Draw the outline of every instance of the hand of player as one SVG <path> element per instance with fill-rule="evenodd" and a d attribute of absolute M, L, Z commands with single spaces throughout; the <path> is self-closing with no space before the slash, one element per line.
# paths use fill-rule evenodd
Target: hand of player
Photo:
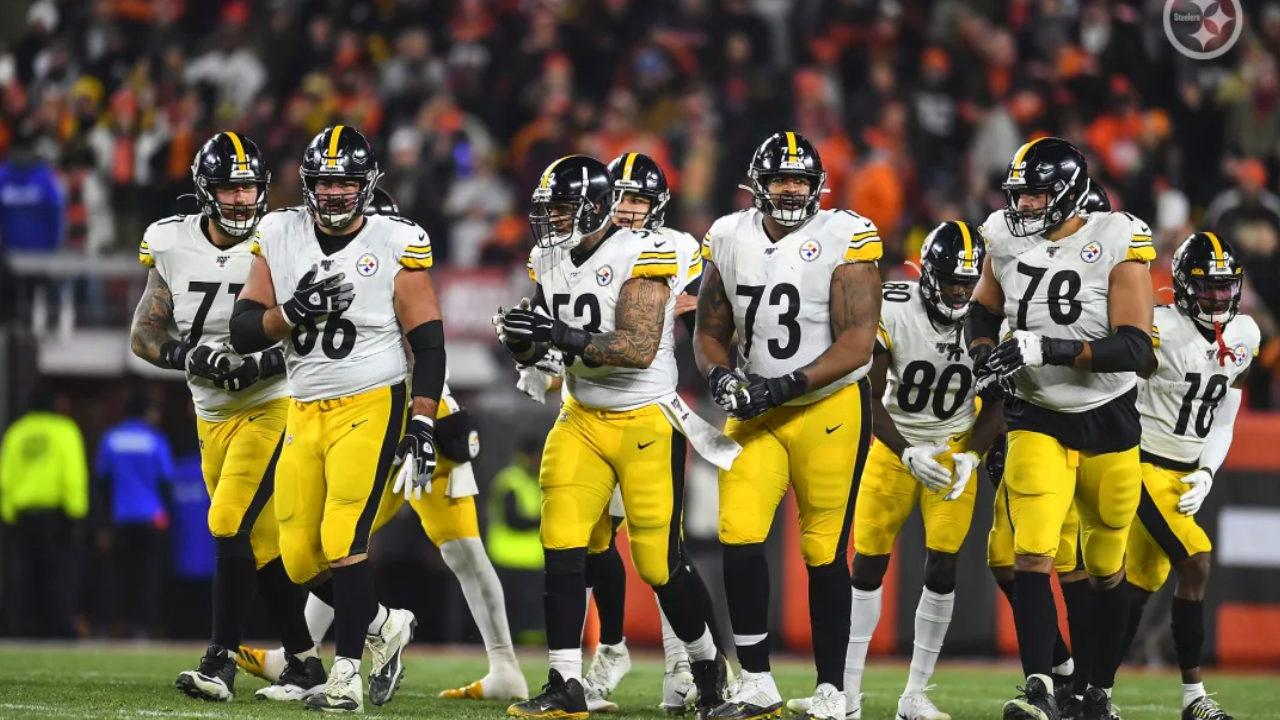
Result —
<path fill-rule="evenodd" d="M 187 357 L 196 344 L 192 336 L 183 336 L 181 339 L 168 341 L 161 346 L 160 353 L 162 362 L 172 369 L 187 369 Z"/>
<path fill-rule="evenodd" d="M 518 309 L 527 310 L 532 306 L 529 298 L 522 298 L 518 305 L 513 308 L 509 308 L 501 306 L 491 320 L 499 341 L 513 357 L 527 355 L 532 346 L 531 342 L 525 339 L 510 335 L 506 328 L 506 317 L 513 310 Z"/>
<path fill-rule="evenodd" d="M 769 410 L 804 394 L 807 388 L 807 378 L 798 370 L 786 375 L 773 378 L 765 378 L 758 376 L 749 376 L 745 392 L 747 399 L 745 405 L 740 405 L 734 413 L 735 417 L 743 420 L 758 416 Z"/>
<path fill-rule="evenodd" d="M 277 346 L 257 354 L 257 360 L 259 368 L 259 380 L 264 380 L 286 372 L 286 367 L 284 351 L 283 347 Z"/>
<path fill-rule="evenodd" d="M 536 344 L 547 344 L 576 355 L 581 355 L 590 341 L 590 333 L 582 329 L 574 328 L 559 320 L 550 317 L 534 309 L 518 307 L 506 312 L 502 320 L 503 332 L 507 337 Z"/>
<path fill-rule="evenodd" d="M 313 320 L 329 314 L 340 313 L 349 308 L 354 298 L 354 287 L 352 283 L 344 283 L 345 273 L 340 273 L 316 280 L 318 267 L 314 264 L 307 273 L 299 280 L 292 297 L 283 303 L 282 308 L 286 321 L 291 326 L 309 320 Z"/>
<path fill-rule="evenodd" d="M 909 446 L 902 453 L 901 460 L 911 473 L 914 478 L 932 492 L 938 492 L 944 489 L 950 484 L 951 475 L 947 468 L 936 460 L 936 456 L 948 449 L 946 445 L 934 446 Z"/>
<path fill-rule="evenodd" d="M 392 490 L 396 494 L 402 493 L 406 501 L 420 498 L 424 490 L 428 493 L 431 491 L 432 478 L 437 462 L 437 457 L 434 436 L 434 420 L 422 415 L 415 415 L 410 421 L 404 435 L 397 446 L 395 454 L 395 463 L 399 468 Z"/>
<path fill-rule="evenodd" d="M 209 361 L 217 370 L 217 375 L 212 379 L 215 386 L 224 391 L 237 392 L 248 387 L 257 381 L 260 376 L 260 369 L 256 356 L 241 356 L 229 349 L 224 348 L 216 351 L 212 354 Z"/>
<path fill-rule="evenodd" d="M 958 498 L 963 494 L 970 479 L 978 466 L 982 461 L 979 455 L 971 451 L 950 454 L 955 464 L 952 476 L 951 490 L 944 496 L 943 501 L 952 501 Z"/>
<path fill-rule="evenodd" d="M 190 375 L 214 382 L 218 380 L 222 372 L 215 363 L 215 356 L 220 354 L 220 349 L 209 344 L 201 344 L 196 346 L 186 355 L 185 368 Z"/>
<path fill-rule="evenodd" d="M 532 366 L 551 377 L 557 377 L 563 374 L 564 370 L 564 356 L 562 352 L 555 348 L 549 348 L 545 354 L 538 360 Z"/>
<path fill-rule="evenodd" d="M 1182 482 L 1190 486 L 1187 490 L 1181 493 L 1177 507 L 1178 511 L 1187 516 L 1193 516 L 1198 512 L 1211 489 L 1213 484 L 1213 476 L 1207 469 L 1201 468 L 1182 478 Z"/>
<path fill-rule="evenodd" d="M 991 372 L 1003 378 L 1009 377 L 1024 367 L 1040 367 L 1044 365 L 1043 338 L 1038 334 L 1023 330 L 1018 330 L 1013 332 L 1011 337 L 998 344 L 987 359 L 985 366 Z"/>
<path fill-rule="evenodd" d="M 744 406 L 749 399 L 746 393 L 746 384 L 741 374 L 732 372 L 725 368 L 717 366 L 712 368 L 708 375 L 707 380 L 713 401 L 728 414 L 735 414 L 739 407 Z"/>
<path fill-rule="evenodd" d="M 676 301 L 674 313 L 677 317 L 686 313 L 696 310 L 697 304 L 697 297 L 686 293 L 682 293 L 676 296 Z"/>

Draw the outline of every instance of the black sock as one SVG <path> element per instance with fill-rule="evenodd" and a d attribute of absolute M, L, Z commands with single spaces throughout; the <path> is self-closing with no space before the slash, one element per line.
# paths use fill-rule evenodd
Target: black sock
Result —
<path fill-rule="evenodd" d="M 830 683 L 838 690 L 842 690 L 846 655 L 850 630 L 851 599 L 849 570 L 844 554 L 838 552 L 835 561 L 829 564 L 820 566 L 807 566 L 811 633 L 818 683 Z"/>
<path fill-rule="evenodd" d="M 279 633 L 286 652 L 295 655 L 312 649 L 314 644 L 305 620 L 306 588 L 292 583 L 288 577 L 281 558 L 276 558 L 258 570 L 257 577 L 259 590 L 268 614 Z"/>
<path fill-rule="evenodd" d="M 670 575 L 666 584 L 654 589 L 662 609 L 675 634 L 684 642 L 693 642 L 701 638 L 707 626 L 706 610 L 699 599 L 697 590 L 694 586 L 695 579 L 685 562 L 680 562 Z"/>
<path fill-rule="evenodd" d="M 1056 608 L 1051 588 L 1049 574 L 1017 571 L 1014 582 L 1013 611 L 1024 675 L 1042 674 L 1047 676 L 1051 674 L 1053 650 L 1053 637 L 1057 627 Z"/>
<path fill-rule="evenodd" d="M 308 591 L 312 594 L 316 595 L 320 600 L 331 607 L 334 607 L 334 597 L 332 575 L 330 574 L 324 581 L 313 586 L 309 586 Z"/>
<path fill-rule="evenodd" d="M 1180 668 L 1184 670 L 1199 667 L 1202 647 L 1205 633 L 1203 612 L 1204 600 L 1189 600 L 1174 596 L 1172 607 L 1172 632 Z"/>
<path fill-rule="evenodd" d="M 714 607 L 706 584 L 695 565 L 686 558 L 684 562 L 688 569 L 691 577 L 689 584 L 693 591 L 697 596 L 697 601 L 700 613 L 704 616 L 707 627 L 710 631 L 718 649 L 724 648 L 722 630 L 717 621 Z"/>
<path fill-rule="evenodd" d="M 582 628 L 587 609 L 585 574 L 586 547 L 563 550 L 544 549 L 545 565 L 544 612 L 548 648 L 552 650 L 580 648 L 582 643 Z"/>
<path fill-rule="evenodd" d="M 743 670 L 753 672 L 770 671 L 768 629 L 768 617 L 770 592 L 768 564 L 762 543 L 742 545 L 723 545 L 724 565 L 724 579 L 731 622 L 739 661 Z M 748 645 L 738 644 L 735 639 L 740 636 L 763 636 L 764 640 Z"/>
<path fill-rule="evenodd" d="M 1130 583 L 1126 582 L 1126 591 L 1129 595 L 1129 619 L 1127 625 L 1122 657 L 1128 657 L 1133 641 L 1136 636 L 1147 603 L 1153 594 Z"/>
<path fill-rule="evenodd" d="M 251 597 L 255 564 L 248 534 L 215 538 L 215 568 L 213 582 L 213 611 L 212 642 L 235 653 L 240 645 L 248 604 Z"/>
<path fill-rule="evenodd" d="M 611 543 L 604 553 L 588 554 L 585 563 L 585 579 L 587 586 L 591 588 L 598 612 L 600 627 L 599 643 L 613 645 L 622 642 L 625 607 L 626 583 L 626 575 L 623 563 L 615 543 Z"/>
<path fill-rule="evenodd" d="M 1087 579 L 1060 583 L 1066 608 L 1074 662 L 1073 683 L 1073 694 L 1083 695 L 1088 685 L 1095 659 L 1095 650 L 1097 641 L 1094 629 L 1094 603 L 1092 590 Z M 1059 633 L 1059 642 L 1063 642 Z"/>
<path fill-rule="evenodd" d="M 368 627 L 378 613 L 378 603 L 374 585 L 373 571 L 366 560 L 353 564 L 332 568 L 332 581 L 335 617 L 334 624 L 335 656 L 359 660 L 362 656 Z"/>
<path fill-rule="evenodd" d="M 1098 688 L 1108 689 L 1113 687 L 1116 673 L 1123 659 L 1125 635 L 1129 619 L 1128 599 L 1129 595 L 1122 582 L 1109 589 L 1094 588 L 1094 636 L 1096 640 L 1096 647 L 1090 674 L 1090 684 Z"/>

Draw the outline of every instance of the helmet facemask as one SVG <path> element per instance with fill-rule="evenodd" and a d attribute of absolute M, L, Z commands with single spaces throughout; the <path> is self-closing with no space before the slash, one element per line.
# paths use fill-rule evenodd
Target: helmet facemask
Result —
<path fill-rule="evenodd" d="M 611 196 L 610 216 L 614 224 L 634 230 L 646 229 L 655 230 L 659 229 L 664 225 L 665 208 L 669 200 L 669 193 L 656 194 L 642 190 L 639 183 L 631 183 L 636 187 L 627 187 L 626 181 L 615 181 Z M 648 200 L 648 207 L 643 211 L 620 208 L 626 196 Z"/>
<path fill-rule="evenodd" d="M 794 227 L 818 213 L 820 198 L 826 177 L 825 172 L 817 173 L 802 170 L 773 172 L 763 174 L 752 168 L 750 176 L 755 207 L 768 215 L 784 227 Z M 769 186 L 776 177 L 802 177 L 808 184 L 807 194 L 793 192 L 769 193 Z"/>
<path fill-rule="evenodd" d="M 951 272 L 944 272 L 927 259 L 922 259 L 921 278 L 919 285 L 923 299 L 933 312 L 943 319 L 952 322 L 960 321 L 967 316 L 971 298 L 979 277 L 979 270 L 960 267 Z"/>
<path fill-rule="evenodd" d="M 577 246 L 584 237 L 598 231 L 603 227 L 606 216 L 582 197 L 569 200 L 552 198 L 550 188 L 538 188 L 533 195 L 532 208 L 529 214 L 531 228 L 538 246 L 543 248 L 560 247 L 571 249 Z"/>
<path fill-rule="evenodd" d="M 1080 206 L 1087 197 L 1087 193 L 1083 193 L 1078 197 L 1069 196 L 1076 179 L 1073 175 L 1071 182 L 1059 180 L 1048 186 L 1025 184 L 1025 180 L 1017 179 L 1006 180 L 1003 187 L 1006 197 L 1005 217 L 1007 226 L 1011 234 L 1018 237 L 1027 237 L 1043 234 L 1052 230 L 1080 211 Z M 1043 206 L 1025 210 L 1019 209 L 1019 199 L 1025 195 L 1044 195 L 1046 200 Z"/>
<path fill-rule="evenodd" d="M 234 180 L 222 182 L 212 181 L 197 174 L 195 180 L 196 195 L 203 214 L 216 224 L 223 233 L 235 238 L 245 238 L 253 231 L 267 210 L 267 182 L 258 182 L 252 178 L 240 181 Z M 256 191 L 256 198 L 250 202 L 240 202 L 226 203 L 217 198 L 219 188 L 237 187 L 243 185 L 253 186 Z"/>
<path fill-rule="evenodd" d="M 373 197 L 373 192 L 381 173 L 374 169 L 362 175 L 353 175 L 342 173 L 302 173 L 304 200 L 316 223 L 323 227 L 334 229 L 342 229 L 351 225 L 355 219 L 364 213 Z M 359 184 L 354 191 L 338 192 L 329 187 L 324 193 L 318 192 L 318 185 L 321 180 L 326 180 L 336 183 L 353 181 Z"/>
<path fill-rule="evenodd" d="M 1237 315 L 1242 287 L 1242 278 L 1238 275 L 1228 275 L 1208 276 L 1199 275 L 1188 278 L 1179 278 L 1180 282 L 1176 283 L 1177 304 L 1189 318 L 1199 326 L 1211 332 L 1216 324 L 1224 327 Z"/>

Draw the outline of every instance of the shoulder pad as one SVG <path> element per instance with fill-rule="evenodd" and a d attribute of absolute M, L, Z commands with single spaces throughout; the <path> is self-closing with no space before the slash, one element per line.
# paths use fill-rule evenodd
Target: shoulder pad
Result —
<path fill-rule="evenodd" d="M 837 236 L 838 240 L 846 243 L 842 260 L 846 262 L 872 262 L 880 259 L 883 254 L 883 245 L 875 224 L 869 219 L 849 210 L 828 210 L 827 222 L 824 233 Z"/>
<path fill-rule="evenodd" d="M 1107 227 L 1108 234 L 1114 233 L 1123 237 L 1126 243 L 1126 248 L 1124 260 L 1129 261 L 1153 262 L 1156 257 L 1156 250 L 1153 240 L 1151 229 L 1147 223 L 1130 213 L 1126 212 L 1111 212 L 1105 214 L 1104 220 L 1110 225 L 1114 223 L 1115 229 Z"/>
<path fill-rule="evenodd" d="M 679 276 L 681 271 L 675 238 L 643 230 L 622 230 L 614 240 L 629 244 L 638 250 L 633 266 L 630 277 L 645 277 L 662 278 Z"/>
<path fill-rule="evenodd" d="M 169 247 L 174 234 L 182 228 L 188 216 L 184 215 L 172 215 L 151 223 L 146 229 L 143 237 L 139 244 L 139 262 L 146 267 L 154 267 L 156 263 L 156 255 Z"/>
<path fill-rule="evenodd" d="M 1261 335 L 1259 326 L 1251 316 L 1244 314 L 1239 314 L 1233 320 L 1231 325 L 1240 325 L 1237 331 L 1242 341 L 1248 349 L 1251 357 L 1256 357 L 1259 355 L 1261 342 Z"/>
<path fill-rule="evenodd" d="M 410 269 L 426 269 L 432 267 L 433 258 L 430 240 L 425 230 L 411 220 L 399 216 L 377 215 L 366 218 L 381 223 L 385 223 L 387 227 L 387 236 L 391 251 L 403 267 Z"/>

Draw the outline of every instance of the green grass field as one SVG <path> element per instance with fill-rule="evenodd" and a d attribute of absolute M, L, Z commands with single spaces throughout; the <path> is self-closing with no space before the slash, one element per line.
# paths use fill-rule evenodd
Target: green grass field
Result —
<path fill-rule="evenodd" d="M 241 672 L 237 679 L 237 701 L 230 704 L 199 703 L 182 695 L 170 685 L 177 672 L 193 667 L 203 649 L 199 647 L 112 645 L 56 646 L 0 644 L 0 718 L 50 717 L 57 718 L 155 717 L 244 718 L 297 717 L 301 707 L 254 701 L 253 692 L 264 683 Z M 406 681 L 392 703 L 380 709 L 365 702 L 370 716 L 460 719 L 503 718 L 505 702 L 441 701 L 434 696 L 440 689 L 469 683 L 485 671 L 483 656 L 472 652 L 415 651 L 408 657 Z M 1001 703 L 1011 695 L 1018 675 L 1013 665 L 943 664 L 935 678 L 934 701 L 958 720 L 999 719 Z M 1180 684 L 1176 675 L 1125 668 L 1115 698 L 1126 720 L 1178 719 Z M 1280 683 L 1275 674 L 1235 675 L 1213 673 L 1208 679 L 1209 688 L 1238 720 L 1280 717 Z M 660 658 L 643 655 L 614 697 L 622 709 L 617 718 L 666 718 L 657 708 L 662 672 Z M 867 694 L 863 717 L 867 720 L 892 719 L 907 669 L 903 663 L 874 663 L 863 686 Z M 812 675 L 806 664 L 797 660 L 774 663 L 783 696 L 798 696 L 812 691 Z M 521 658 L 532 688 L 545 674 L 545 656 L 530 652 Z"/>

